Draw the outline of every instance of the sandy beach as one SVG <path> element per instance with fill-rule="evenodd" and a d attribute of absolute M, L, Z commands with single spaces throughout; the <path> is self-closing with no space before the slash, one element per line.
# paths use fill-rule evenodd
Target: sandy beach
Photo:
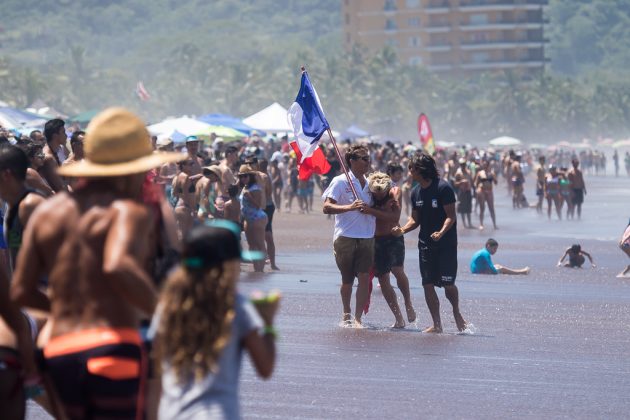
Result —
<path fill-rule="evenodd" d="M 424 334 L 419 331 L 430 323 L 420 284 L 415 232 L 407 236 L 406 270 L 410 278 L 413 301 L 418 313 L 418 323 L 398 332 L 387 328 L 395 320 L 376 286 L 364 329 L 340 328 L 339 276 L 331 253 L 332 221 L 320 212 L 322 203 L 316 197 L 314 214 L 277 214 L 274 226 L 280 272 L 258 275 L 244 272 L 240 290 L 281 288 L 284 298 L 276 323 L 280 332 L 278 366 L 272 379 L 265 383 L 255 377 L 249 365 L 243 372 L 241 393 L 244 418 L 299 418 L 303 419 L 364 418 L 585 418 L 624 417 L 630 407 L 630 296 L 630 279 L 614 278 L 628 262 L 616 245 L 628 219 L 628 200 L 630 190 L 627 178 L 589 177 L 582 221 L 549 221 L 533 209 L 513 210 L 503 183 L 496 189 L 498 231 L 459 230 L 458 277 L 462 314 L 476 329 L 473 335 L 457 335 L 449 304 L 440 292 L 445 335 Z M 509 266 L 531 266 L 530 276 L 471 276 L 468 266 L 471 255 L 490 237 L 494 237 L 501 245 L 493 260 Z M 555 267 L 560 255 L 575 241 L 593 255 L 598 268 L 568 269 Z M 526 196 L 533 202 L 533 181 L 526 183 Z"/>
<path fill-rule="evenodd" d="M 341 307 L 339 292 L 340 279 L 331 252 L 333 221 L 321 213 L 321 200 L 316 196 L 312 214 L 276 213 L 274 226 L 278 264 L 282 271 L 258 274 L 245 264 L 240 286 L 241 291 L 280 289 L 284 295 L 277 321 L 279 333 L 277 368 L 271 380 L 264 382 L 255 376 L 248 360 L 242 373 L 241 398 L 244 418 L 307 419 L 344 419 L 355 417 L 364 419 L 501 418 L 626 418 L 630 401 L 630 280 L 614 277 L 628 262 L 616 244 L 628 221 L 629 178 L 589 177 L 582 221 L 549 221 L 533 209 L 513 210 L 503 182 L 496 190 L 498 231 L 459 230 L 458 277 L 462 315 L 474 326 L 475 334 L 458 335 L 447 300 L 439 292 L 445 334 L 433 335 L 419 332 L 430 323 L 420 284 L 416 243 L 417 232 L 407 235 L 406 270 L 410 279 L 413 299 L 419 322 L 399 332 L 387 327 L 395 321 L 378 288 L 374 288 L 370 313 L 364 317 L 365 329 L 340 328 Z M 510 266 L 530 266 L 533 272 L 527 276 L 474 276 L 469 273 L 469 258 L 491 236 L 501 243 L 493 261 Z M 570 269 L 555 267 L 565 248 L 578 241 L 594 258 L 598 268 Z M 530 203 L 534 200 L 532 179 L 527 180 L 526 191 Z M 28 418 L 46 418 L 36 409 Z"/>

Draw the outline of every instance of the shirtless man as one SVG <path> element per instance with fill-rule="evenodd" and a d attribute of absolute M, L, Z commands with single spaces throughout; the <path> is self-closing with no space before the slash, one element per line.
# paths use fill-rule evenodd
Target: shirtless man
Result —
<path fill-rule="evenodd" d="M 11 287 L 11 299 L 19 305 L 50 311 L 50 340 L 44 344 L 43 354 L 47 373 L 51 378 L 66 415 L 73 420 L 89 417 L 141 418 L 143 414 L 143 385 L 146 378 L 146 362 L 139 332 L 139 313 L 150 317 L 156 304 L 156 293 L 149 275 L 144 269 L 153 222 L 150 209 L 142 203 L 141 193 L 146 171 L 170 161 L 181 160 L 183 156 L 171 153 L 153 153 L 148 132 L 140 118 L 121 108 L 110 108 L 95 117 L 90 124 L 85 140 L 86 160 L 59 168 L 60 175 L 70 177 L 85 177 L 85 184 L 72 193 L 60 193 L 38 207 L 32 216 L 24 235 L 24 240 Z M 38 287 L 38 279 L 48 275 L 50 295 L 43 293 Z"/>
<path fill-rule="evenodd" d="M 72 152 L 68 158 L 61 164 L 66 165 L 71 163 L 80 161 L 84 159 L 84 153 L 83 144 L 85 136 L 85 132 L 80 130 L 74 132 L 71 137 L 70 142 Z"/>
<path fill-rule="evenodd" d="M 395 291 L 390 283 L 390 272 L 397 271 L 397 279 L 400 286 L 402 276 L 406 281 L 406 287 L 399 287 L 405 299 L 406 311 L 409 322 L 415 322 L 416 314 L 409 295 L 409 284 L 403 269 L 405 252 L 403 236 L 394 236 L 391 229 L 398 226 L 401 210 L 399 199 L 401 193 L 399 188 L 393 186 L 391 178 L 387 175 L 380 172 L 374 172 L 368 179 L 368 187 L 374 199 L 374 206 L 364 213 L 376 216 L 375 245 L 375 256 L 374 261 L 375 273 L 378 278 L 382 293 L 391 310 L 395 317 L 395 322 L 391 328 L 404 328 L 405 323 L 399 307 Z"/>
<path fill-rule="evenodd" d="M 234 167 L 238 160 L 238 149 L 233 146 L 228 146 L 224 152 L 224 157 L 218 165 L 221 172 L 220 189 L 219 188 L 215 204 L 218 217 L 221 217 L 224 210 L 224 205 L 226 201 L 231 200 L 228 191 L 229 186 L 236 184 L 237 180 L 234 174 Z"/>
<path fill-rule="evenodd" d="M 22 233 L 33 210 L 44 201 L 44 197 L 26 187 L 25 179 L 28 166 L 28 159 L 22 150 L 14 146 L 1 146 L 0 151 L 0 198 L 9 205 L 4 233 L 9 253 L 8 263 L 9 271 L 0 263 L 0 365 L 5 365 L 0 371 L 0 395 L 3 416 L 7 418 L 23 418 L 16 413 L 23 412 L 25 399 L 24 392 L 23 375 L 26 374 L 29 382 L 33 380 L 36 374 L 33 352 L 33 338 L 37 333 L 38 328 L 46 321 L 43 317 L 38 324 L 29 314 L 20 312 L 18 307 L 9 301 L 9 280 L 7 273 L 13 270 L 22 241 Z"/>
<path fill-rule="evenodd" d="M 67 138 L 65 131 L 64 121 L 59 119 L 48 120 L 45 126 L 44 134 L 46 139 L 46 144 L 43 150 L 45 156 L 43 165 L 39 171 L 42 176 L 55 192 L 59 192 L 67 189 L 61 177 L 57 174 L 56 170 L 61 164 L 57 152 L 61 145 L 65 143 Z"/>
<path fill-rule="evenodd" d="M 536 209 L 539 214 L 542 214 L 543 210 L 543 206 L 545 185 L 546 176 L 545 165 L 545 156 L 541 155 L 538 160 L 539 160 L 539 164 L 536 170 L 536 194 L 538 198 Z"/>
<path fill-rule="evenodd" d="M 178 172 L 178 165 L 174 162 L 170 162 L 163 165 L 159 168 L 158 175 L 156 179 L 156 183 L 162 186 L 167 200 L 174 208 L 176 204 L 176 200 L 173 199 L 172 188 L 173 180 L 176 176 Z M 173 145 L 173 141 L 169 138 L 164 139 L 158 139 L 156 143 L 158 151 L 163 152 L 171 152 L 174 150 Z"/>
<path fill-rule="evenodd" d="M 574 209 L 577 208 L 578 219 L 581 219 L 581 207 L 584 200 L 584 196 L 587 193 L 583 176 L 582 171 L 578 169 L 579 165 L 579 160 L 576 158 L 572 159 L 572 164 L 573 168 L 568 172 L 568 178 L 570 183 L 573 190 L 573 208 L 570 214 L 571 218 L 575 217 L 574 216 Z"/>
<path fill-rule="evenodd" d="M 27 169 L 29 163 L 26 155 L 22 150 L 14 146 L 5 146 L 0 148 L 0 199 L 8 203 L 9 208 L 6 216 L 4 233 L 9 252 L 9 264 L 12 272 L 15 267 L 18 253 L 22 243 L 23 232 L 31 215 L 37 206 L 44 202 L 45 198 L 39 193 L 34 190 L 28 188 L 25 182 Z"/>
<path fill-rule="evenodd" d="M 201 140 L 195 136 L 188 136 L 186 139 L 186 147 L 188 155 L 188 158 L 191 162 L 190 171 L 191 175 L 196 175 L 201 174 L 204 162 L 202 158 L 198 156 Z"/>

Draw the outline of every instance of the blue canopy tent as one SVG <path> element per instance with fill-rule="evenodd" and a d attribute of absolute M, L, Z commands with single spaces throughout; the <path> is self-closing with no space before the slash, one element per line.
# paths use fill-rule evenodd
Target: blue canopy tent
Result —
<path fill-rule="evenodd" d="M 47 119 L 40 115 L 19 109 L 10 107 L 0 107 L 0 124 L 6 128 L 11 129 L 16 129 L 24 127 L 39 127 L 44 125 Z"/>
<path fill-rule="evenodd" d="M 228 127 L 239 131 L 249 135 L 253 134 L 253 131 L 255 131 L 259 134 L 265 134 L 245 124 L 240 119 L 224 114 L 214 113 L 212 114 L 208 114 L 198 117 L 197 120 L 198 120 L 211 125 Z"/>
<path fill-rule="evenodd" d="M 367 137 L 371 134 L 363 130 L 355 125 L 352 125 L 349 127 L 341 133 L 341 137 L 345 139 L 346 138 L 355 139 L 353 138 Z"/>

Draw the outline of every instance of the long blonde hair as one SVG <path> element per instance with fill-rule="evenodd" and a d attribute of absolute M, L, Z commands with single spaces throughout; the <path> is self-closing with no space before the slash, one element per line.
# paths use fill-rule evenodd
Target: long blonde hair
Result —
<path fill-rule="evenodd" d="M 192 377 L 196 380 L 200 380 L 211 372 L 216 373 L 219 359 L 223 350 L 229 341 L 231 333 L 231 325 L 235 315 L 234 303 L 235 299 L 235 284 L 238 273 L 238 265 L 229 260 L 214 267 L 203 269 L 194 269 L 179 267 L 168 278 L 161 294 L 159 307 L 161 311 L 157 339 L 157 350 L 160 360 L 166 360 L 169 364 L 180 382 L 185 382 Z"/>

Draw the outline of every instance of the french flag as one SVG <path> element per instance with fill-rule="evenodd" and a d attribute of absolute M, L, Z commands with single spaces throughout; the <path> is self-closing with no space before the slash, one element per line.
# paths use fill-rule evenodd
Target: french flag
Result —
<path fill-rule="evenodd" d="M 148 101 L 151 97 L 149 93 L 144 86 L 143 82 L 142 81 L 138 81 L 137 83 L 135 92 L 139 99 L 143 101 Z"/>
<path fill-rule="evenodd" d="M 297 155 L 299 175 L 299 179 L 306 180 L 314 173 L 321 174 L 327 173 L 331 168 L 322 150 L 319 146 L 319 141 L 322 136 L 330 127 L 326 119 L 316 92 L 309 79 L 306 71 L 302 71 L 301 86 L 295 101 L 288 110 L 288 122 L 294 133 L 294 138 L 289 144 Z"/>

